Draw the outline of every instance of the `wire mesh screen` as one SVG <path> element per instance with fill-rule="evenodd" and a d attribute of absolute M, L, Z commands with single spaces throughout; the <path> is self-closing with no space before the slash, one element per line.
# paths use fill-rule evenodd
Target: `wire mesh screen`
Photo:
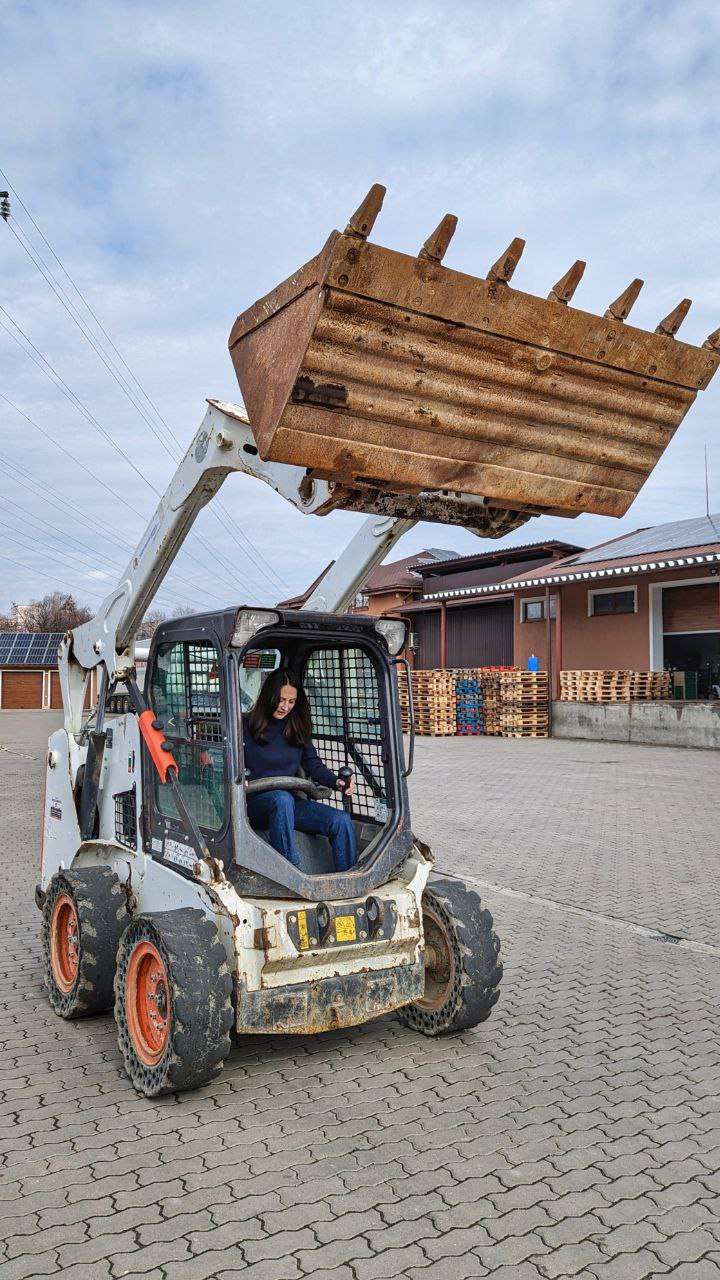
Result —
<path fill-rule="evenodd" d="M 115 806 L 115 833 L 117 841 L 135 850 L 137 838 L 137 818 L 135 785 L 131 789 L 118 793 L 114 796 Z"/>
<path fill-rule="evenodd" d="M 151 687 L 151 704 L 157 717 L 163 721 L 166 738 L 172 745 L 184 798 L 200 827 L 214 832 L 223 826 L 225 818 L 224 758 L 218 663 L 215 647 L 209 641 L 192 641 L 160 646 L 153 671 Z M 179 818 L 171 791 L 158 783 L 156 792 L 159 811 L 166 816 Z"/>
<path fill-rule="evenodd" d="M 355 776 L 355 792 L 351 799 L 353 817 L 386 821 L 392 800 L 386 764 L 379 679 L 369 655 L 359 648 L 319 649 L 308 658 L 304 675 L 304 686 L 310 703 L 313 723 L 313 741 L 324 763 L 335 773 L 345 765 L 353 769 Z M 338 793 L 322 803 L 342 809 L 342 799 Z"/>

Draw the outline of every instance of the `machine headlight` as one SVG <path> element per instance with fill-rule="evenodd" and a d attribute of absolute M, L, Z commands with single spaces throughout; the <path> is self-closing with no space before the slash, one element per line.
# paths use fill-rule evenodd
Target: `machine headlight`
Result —
<path fill-rule="evenodd" d="M 391 656 L 395 656 L 405 647 L 407 635 L 407 623 L 401 619 L 379 618 L 375 624 L 376 629 L 384 638 Z"/>
<path fill-rule="evenodd" d="M 235 622 L 235 627 L 231 642 L 233 647 L 244 647 L 258 631 L 266 627 L 279 623 L 280 617 L 276 611 L 244 608 L 238 611 Z"/>

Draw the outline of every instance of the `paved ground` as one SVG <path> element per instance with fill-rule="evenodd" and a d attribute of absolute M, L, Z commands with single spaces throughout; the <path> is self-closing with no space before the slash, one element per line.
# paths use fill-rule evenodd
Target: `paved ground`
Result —
<path fill-rule="evenodd" d="M 714 754 L 605 744 L 458 739 L 419 742 L 413 786 L 416 830 L 431 840 L 444 867 L 494 887 L 485 892 L 503 939 L 506 973 L 501 1004 L 483 1029 L 432 1043 L 385 1019 L 353 1032 L 314 1038 L 249 1041 L 234 1051 L 219 1082 L 200 1093 L 151 1102 L 135 1096 L 121 1070 L 111 1018 L 65 1023 L 52 1016 L 43 996 L 36 908 L 37 813 L 48 715 L 1 713 L 0 720 L 0 805 L 5 891 L 0 898 L 5 940 L 0 967 L 3 1052 L 0 1064 L 1 1236 L 4 1242 L 3 1280 L 62 1273 L 66 1277 L 146 1276 L 179 1280 L 242 1276 L 246 1280 L 372 1280 L 376 1278 L 534 1280 L 581 1274 L 603 1280 L 635 1280 L 668 1273 L 678 1280 L 720 1280 L 720 944 L 718 759 Z M 653 930 L 683 939 L 670 944 Z"/>

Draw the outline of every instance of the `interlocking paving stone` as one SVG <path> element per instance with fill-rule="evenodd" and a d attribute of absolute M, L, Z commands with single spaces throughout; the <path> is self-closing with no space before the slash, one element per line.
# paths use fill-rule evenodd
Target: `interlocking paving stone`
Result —
<path fill-rule="evenodd" d="M 71 1280 L 105 1280 L 144 1275 L 145 1280 L 380 1280 L 395 1276 L 418 1280 L 537 1280 L 581 1273 L 599 1280 L 637 1280 L 670 1273 L 674 1280 L 720 1280 L 720 959 L 641 938 L 621 925 L 625 921 L 716 945 L 720 930 L 720 899 L 707 888 L 717 877 L 717 758 L 710 752 L 645 749 L 628 745 L 483 739 L 420 739 L 411 784 L 414 828 L 433 843 L 442 870 L 531 895 L 527 901 L 480 887 L 502 934 L 506 976 L 494 1016 L 478 1030 L 435 1042 L 416 1037 L 390 1018 L 330 1036 L 247 1039 L 234 1047 L 221 1078 L 197 1094 L 150 1101 L 136 1096 L 123 1073 L 111 1016 L 66 1024 L 52 1015 L 43 991 L 38 916 L 31 897 L 37 877 L 39 803 L 47 734 L 59 720 L 50 713 L 0 713 L 0 834 L 7 861 L 0 905 L 6 945 L 0 964 L 0 1214 L 3 1280 L 56 1274 Z M 592 917 L 573 916 L 562 904 L 591 909 Z"/>

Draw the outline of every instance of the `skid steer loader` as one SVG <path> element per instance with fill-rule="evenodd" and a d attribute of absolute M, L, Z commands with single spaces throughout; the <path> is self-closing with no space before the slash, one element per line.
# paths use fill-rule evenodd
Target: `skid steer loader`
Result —
<path fill-rule="evenodd" d="M 498 998 L 502 967 L 491 915 L 459 879 L 434 875 L 432 852 L 412 832 L 406 780 L 412 766 L 413 732 L 405 749 L 400 726 L 397 673 L 410 685 L 404 621 L 345 612 L 368 574 L 418 518 L 456 523 L 495 538 L 540 512 L 624 511 L 662 453 L 690 403 L 718 368 L 717 333 L 700 350 L 674 340 L 687 300 L 650 335 L 623 323 L 642 282 L 634 281 L 602 318 L 568 308 L 584 264 L 576 262 L 544 300 L 514 291 L 509 282 L 523 246 L 517 239 L 481 281 L 441 266 L 456 220 L 448 215 L 414 259 L 367 243 L 384 191 L 374 186 L 342 235 L 334 231 L 319 256 L 238 318 L 229 345 L 248 411 L 213 400 L 121 580 L 92 620 L 67 633 L 58 652 L 65 726 L 49 738 L 37 903 L 41 911 L 46 984 L 53 1009 L 66 1019 L 115 1010 L 121 1054 L 134 1087 L 147 1096 L 201 1086 L 219 1073 L 235 1033 L 311 1033 L 358 1024 L 396 1009 L 404 1024 L 430 1036 L 469 1029 L 486 1020 Z M 136 680 L 134 638 L 140 621 L 198 513 L 232 471 L 255 476 L 310 516 L 341 509 L 365 511 L 368 518 L 299 610 L 239 605 L 164 623 L 152 640 L 142 692 Z M 296 672 L 309 696 L 317 752 L 337 778 L 356 777 L 354 793 L 325 791 L 303 776 L 247 780 L 241 716 L 252 707 L 270 671 Z M 297 836 L 303 862 L 296 868 L 248 821 L 247 796 L 271 788 L 307 795 L 350 814 L 359 852 L 357 866 L 338 873 L 324 837 Z M 92 668 L 101 669 L 98 705 L 87 719 L 82 708 Z M 107 715 L 119 688 L 132 710 Z"/>

